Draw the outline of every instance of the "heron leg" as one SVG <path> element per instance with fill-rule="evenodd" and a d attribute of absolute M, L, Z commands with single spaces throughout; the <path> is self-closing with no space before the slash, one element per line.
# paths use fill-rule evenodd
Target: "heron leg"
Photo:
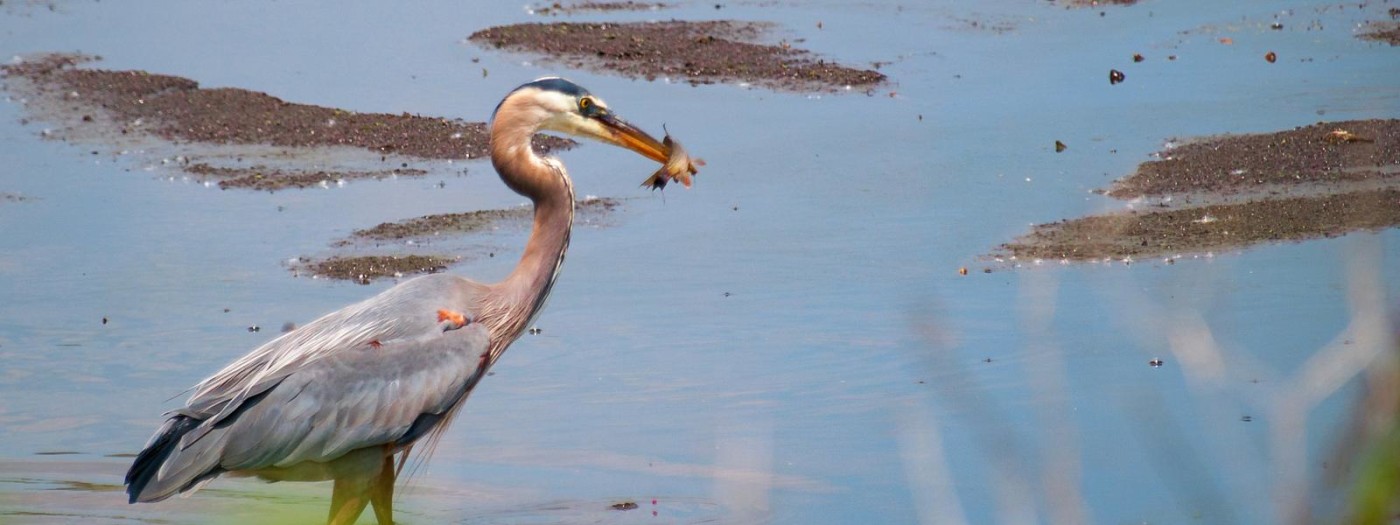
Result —
<path fill-rule="evenodd" d="M 369 502 L 366 496 L 366 488 L 364 480 L 351 478 L 337 478 L 334 482 L 331 506 L 327 525 L 350 525 L 354 523 Z"/>
<path fill-rule="evenodd" d="M 396 475 L 393 454 L 384 456 L 383 465 L 379 473 L 372 482 L 369 492 L 370 501 L 379 525 L 393 525 L 392 510 L 392 501 Z"/>

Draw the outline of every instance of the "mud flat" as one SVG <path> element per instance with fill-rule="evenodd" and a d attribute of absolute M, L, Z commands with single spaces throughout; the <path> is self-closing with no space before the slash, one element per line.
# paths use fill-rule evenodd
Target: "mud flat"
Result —
<path fill-rule="evenodd" d="M 533 7 L 529 10 L 534 14 L 545 16 L 570 15 L 580 12 L 644 11 L 651 11 L 669 8 L 671 4 L 661 3 L 639 2 L 629 0 L 617 2 L 588 2 L 568 3 L 554 2 L 547 5 Z"/>
<path fill-rule="evenodd" d="M 1400 46 L 1400 22 L 1392 21 L 1373 21 L 1367 23 L 1356 36 L 1361 39 L 1386 43 L 1392 46 Z M 1396 16 L 1397 11 L 1391 9 L 1392 16 Z"/>
<path fill-rule="evenodd" d="M 347 245 L 357 241 L 398 241 L 431 237 L 435 236 L 468 234 L 505 228 L 525 229 L 531 223 L 533 208 L 522 206 L 508 209 L 479 210 L 470 212 L 430 215 L 397 222 L 383 223 L 371 228 L 353 231 L 350 240 L 339 241 L 338 245 Z M 613 211 L 622 204 L 620 200 L 594 197 L 577 200 L 575 207 L 575 222 L 594 224 L 600 223 Z"/>
<path fill-rule="evenodd" d="M 396 169 L 372 171 L 301 171 L 259 166 L 243 168 L 220 167 L 202 163 L 198 163 L 183 168 L 188 173 L 219 179 L 218 186 L 222 189 L 236 188 L 271 191 L 289 188 L 303 188 L 336 184 L 343 180 L 364 179 L 379 179 L 398 176 L 422 176 L 428 173 L 423 169 Z"/>
<path fill-rule="evenodd" d="M 1160 160 L 1143 163 L 1134 174 L 1114 183 L 1106 194 L 1122 199 L 1137 199 L 1140 209 L 1036 225 L 1028 234 L 1001 246 L 994 256 L 1021 259 L 1051 259 L 1071 261 L 1126 260 L 1161 257 L 1171 260 L 1186 254 L 1236 249 L 1264 242 L 1295 241 L 1335 236 L 1358 230 L 1377 230 L 1400 225 L 1400 119 L 1320 123 L 1281 132 L 1204 138 L 1158 152 Z"/>
<path fill-rule="evenodd" d="M 1301 185 L 1342 185 L 1346 183 L 1400 177 L 1400 119 L 1318 123 L 1275 133 L 1222 136 L 1188 141 L 1157 153 L 1159 160 L 1142 163 L 1133 175 L 1114 183 L 1107 193 L 1111 196 L 1121 198 L 1183 194 L 1236 194 L 1261 191 L 1285 191 Z"/>
<path fill-rule="evenodd" d="M 1064 6 L 1081 8 L 1090 7 L 1098 7 L 1108 5 L 1120 5 L 1124 6 L 1136 4 L 1138 0 L 1068 0 L 1061 2 Z"/>
<path fill-rule="evenodd" d="M 508 209 L 479 210 L 470 212 L 431 215 L 377 225 L 373 227 L 354 231 L 349 237 L 335 242 L 331 245 L 338 253 L 320 259 L 301 257 L 293 266 L 294 273 L 367 284 L 381 278 L 399 278 L 418 274 L 437 273 L 457 263 L 495 254 L 488 248 L 478 247 L 466 250 L 452 250 L 459 255 L 446 255 L 439 253 L 402 253 L 430 249 L 441 241 L 505 230 L 527 230 L 531 224 L 533 208 L 522 206 Z M 608 216 L 623 204 L 617 199 L 590 197 L 575 202 L 575 223 L 597 225 L 607 224 Z M 388 254 L 364 254 L 355 252 L 377 249 L 385 246 L 400 253 Z"/>
<path fill-rule="evenodd" d="M 46 54 L 1 67 L 7 89 L 24 99 L 29 117 L 55 123 L 57 130 L 45 132 L 45 136 L 81 143 L 119 147 L 156 141 L 176 148 L 193 143 L 204 147 L 162 162 L 202 180 L 217 181 L 219 188 L 270 191 L 339 185 L 347 180 L 426 176 L 430 171 L 409 166 L 414 159 L 476 159 L 488 156 L 489 135 L 485 123 L 415 115 L 364 113 L 284 101 L 264 93 L 234 88 L 205 89 L 187 78 L 136 71 L 117 71 L 83 68 L 100 57 L 71 54 Z M 433 241 L 506 228 L 529 228 L 531 210 L 522 208 L 419 217 L 355 232 L 350 239 L 333 243 L 337 253 L 319 259 L 301 258 L 291 265 L 297 274 L 367 283 L 376 279 L 438 272 L 455 263 L 485 255 L 485 250 L 453 248 L 444 253 L 418 253 L 426 243 L 400 242 L 416 238 Z M 577 222 L 600 223 L 620 203 L 612 199 L 589 198 L 578 202 Z M 533 143 L 537 152 L 546 153 L 575 146 L 571 140 L 537 134 Z M 0 203 L 23 202 L 29 197 L 0 191 Z M 391 247 L 391 253 L 363 253 L 369 244 Z"/>
<path fill-rule="evenodd" d="M 368 284 L 376 279 L 388 277 L 400 277 L 416 274 L 438 273 L 446 269 L 448 265 L 457 262 L 457 258 L 439 255 L 365 255 L 363 256 L 335 256 L 324 260 L 307 262 L 303 269 L 318 277 L 353 281 L 362 284 Z"/>
<path fill-rule="evenodd" d="M 636 78 L 677 77 L 694 84 L 709 84 L 718 82 L 747 83 L 788 91 L 830 91 L 851 88 L 867 88 L 882 83 L 886 76 L 876 71 L 847 67 L 816 57 L 810 52 L 785 43 L 777 45 L 759 43 L 759 38 L 768 26 L 760 23 L 733 21 L 672 21 L 659 22 L 613 23 L 531 23 L 494 27 L 471 34 L 470 40 L 486 47 L 543 55 L 572 67 L 608 71 Z"/>
<path fill-rule="evenodd" d="M 1036 226 L 1030 234 L 1004 246 L 1008 253 L 1022 259 L 1061 259 L 1075 261 L 1102 259 L 1139 259 L 1159 256 L 1171 258 L 1182 254 L 1233 249 L 1264 242 L 1301 240 L 1335 236 L 1358 230 L 1374 230 L 1400 225 L 1400 189 L 1391 188 L 1307 197 L 1268 199 L 1240 203 L 1211 205 L 1164 211 L 1136 212 L 1092 216 Z"/>
<path fill-rule="evenodd" d="M 74 54 L 46 54 L 1 67 L 8 89 L 29 100 L 28 107 L 33 117 L 62 125 L 61 138 L 81 137 L 81 141 L 114 142 L 133 135 L 152 136 L 169 142 L 217 145 L 265 145 L 285 149 L 305 149 L 321 147 L 345 147 L 366 150 L 386 161 L 389 154 L 421 159 L 465 159 L 486 157 L 489 138 L 485 123 L 407 114 L 359 113 L 346 110 L 284 101 L 265 93 L 236 88 L 202 88 L 191 79 L 142 71 L 115 71 L 78 67 L 101 58 Z M 218 175 L 232 181 L 244 176 L 248 182 L 231 182 L 221 187 L 269 190 L 319 185 L 320 180 L 353 179 L 391 175 L 412 176 L 426 174 L 423 170 L 361 169 L 303 169 L 281 166 L 211 166 L 206 163 L 205 172 L 196 175 Z M 574 141 L 541 135 L 535 138 L 535 147 L 542 152 L 572 147 Z M 287 176 L 267 177 L 272 172 Z"/>

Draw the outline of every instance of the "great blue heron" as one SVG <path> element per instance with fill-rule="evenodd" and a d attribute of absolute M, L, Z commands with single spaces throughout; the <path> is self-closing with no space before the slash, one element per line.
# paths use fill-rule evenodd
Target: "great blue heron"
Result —
<path fill-rule="evenodd" d="M 543 78 L 515 88 L 499 103 L 492 117 L 490 144 L 492 163 L 507 186 L 534 202 L 534 225 L 522 256 L 512 273 L 498 284 L 483 284 L 457 276 L 438 274 L 410 279 L 367 300 L 335 311 L 266 343 L 195 386 L 186 406 L 171 413 L 128 470 L 125 481 L 130 503 L 159 501 L 181 492 L 193 491 L 221 474 L 251 475 L 274 481 L 335 480 L 328 522 L 335 524 L 353 523 L 370 503 L 380 525 L 392 524 L 392 496 L 397 473 L 393 455 L 407 455 L 413 444 L 425 436 L 436 440 L 486 371 L 538 315 L 554 283 L 569 243 L 575 200 L 571 181 L 559 160 L 537 156 L 529 143 L 536 131 L 549 130 L 592 138 L 632 150 L 664 164 L 672 149 L 615 116 L 602 101 L 574 83 L 560 78 Z"/>

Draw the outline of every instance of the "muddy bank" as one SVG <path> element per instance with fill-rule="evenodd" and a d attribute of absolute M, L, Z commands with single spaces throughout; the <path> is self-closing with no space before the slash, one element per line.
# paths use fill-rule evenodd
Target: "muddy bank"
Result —
<path fill-rule="evenodd" d="M 443 250 L 441 241 L 498 231 L 525 231 L 531 226 L 533 209 L 527 206 L 513 208 L 431 215 L 390 223 L 382 223 L 371 228 L 356 230 L 347 238 L 332 243 L 332 247 L 340 253 L 320 259 L 301 257 L 292 266 L 295 273 L 321 278 L 345 280 L 366 284 L 380 278 L 396 278 L 443 271 L 453 264 L 496 255 L 492 248 L 477 245 Z M 608 198 L 587 197 L 576 202 L 575 225 L 607 225 L 610 214 L 621 206 L 621 201 Z M 351 253 L 365 249 L 379 249 L 387 245 L 395 250 L 413 251 L 433 249 L 456 254 L 448 255 L 441 253 L 361 254 Z"/>
<path fill-rule="evenodd" d="M 265 166 L 256 166 L 241 168 L 214 166 L 203 163 L 197 163 L 184 167 L 185 172 L 213 179 L 219 179 L 218 186 L 222 189 L 248 189 L 264 191 L 272 191 L 289 188 L 326 187 L 346 180 L 365 179 L 379 179 L 400 176 L 416 177 L 426 175 L 427 171 L 419 169 L 405 168 L 371 171 L 307 171 L 284 169 Z"/>
<path fill-rule="evenodd" d="M 1060 4 L 1070 7 L 1082 8 L 1087 7 L 1097 7 L 1109 5 L 1120 5 L 1124 6 L 1136 4 L 1138 0 L 1064 0 Z"/>
<path fill-rule="evenodd" d="M 480 45 L 514 51 L 541 54 L 574 67 L 609 71 L 642 78 L 677 77 L 696 85 L 720 82 L 745 82 L 777 89 L 796 91 L 815 91 L 870 87 L 885 81 L 885 76 L 877 71 L 847 67 L 815 57 L 812 53 L 787 44 L 771 45 L 758 43 L 758 38 L 767 27 L 763 24 L 733 21 L 672 21 L 661 22 L 619 23 L 532 23 L 495 27 L 473 33 L 469 38 Z"/>
<path fill-rule="evenodd" d="M 1207 138 L 1172 147 L 1157 154 L 1162 160 L 1143 163 L 1133 175 L 1116 182 L 1107 194 L 1121 199 L 1152 198 L 1148 208 L 1035 225 L 1030 233 L 1000 247 L 995 257 L 1081 261 L 1112 259 L 1174 258 L 1185 254 L 1236 249 L 1264 242 L 1293 241 L 1335 236 L 1358 230 L 1377 230 L 1400 225 L 1400 120 L 1370 120 L 1321 123 L 1280 132 Z"/>
<path fill-rule="evenodd" d="M 284 101 L 265 93 L 235 88 L 202 88 L 192 79 L 138 71 L 115 71 L 78 67 L 101 58 L 74 54 L 51 54 L 28 58 L 16 64 L 1 66 L 8 88 L 32 100 L 28 106 L 38 119 L 55 121 L 74 130 L 93 128 L 83 136 L 114 136 L 148 135 L 171 142 L 222 145 L 267 145 L 284 148 L 345 147 L 364 149 L 380 156 L 399 155 L 425 159 L 465 159 L 486 157 L 489 139 L 485 123 L 407 114 L 358 113 L 346 110 Z M 259 189 L 303 187 L 313 178 L 289 176 L 267 178 L 256 184 L 231 183 L 228 187 Z M 534 139 L 537 150 L 543 152 L 571 147 L 574 141 L 540 135 Z M 348 179 L 375 177 L 379 170 L 327 170 L 323 178 Z M 397 174 L 406 176 L 423 175 L 422 170 L 407 170 Z"/>
<path fill-rule="evenodd" d="M 308 261 L 301 267 L 297 268 L 297 272 L 307 272 L 318 278 L 327 278 L 352 281 L 361 284 L 368 284 L 376 279 L 388 277 L 401 277 L 418 274 L 437 273 L 443 271 L 451 264 L 459 260 L 455 258 L 439 255 L 365 255 L 363 256 L 337 256 L 321 261 Z"/>
<path fill-rule="evenodd" d="M 1108 191 L 1109 196 L 1121 198 L 1189 193 L 1234 193 L 1273 189 L 1306 183 L 1323 184 L 1400 176 L 1400 119 L 1320 123 L 1275 133 L 1232 135 L 1204 139 L 1173 146 L 1156 154 L 1161 160 L 1142 163 L 1134 174 L 1115 183 Z"/>
<path fill-rule="evenodd" d="M 1357 38 L 1386 43 L 1392 46 L 1400 46 L 1400 22 L 1390 21 L 1373 21 L 1365 24 L 1357 34 Z M 1395 16 L 1394 8 L 1391 16 Z"/>
<path fill-rule="evenodd" d="M 1139 259 L 1158 256 L 1175 257 L 1187 253 L 1227 250 L 1269 241 L 1292 241 L 1334 236 L 1357 230 L 1374 230 L 1400 225 L 1400 189 L 1382 189 L 1309 197 L 1298 197 L 1196 207 L 1165 211 L 1135 212 L 1093 216 L 1035 226 L 1030 234 L 1002 247 L 1004 252 L 1020 259 L 1062 259 L 1074 261 L 1105 259 Z"/>
<path fill-rule="evenodd" d="M 525 229 L 533 218 L 533 208 L 522 206 L 508 209 L 482 210 L 460 213 L 430 215 L 393 223 L 382 223 L 372 228 L 353 231 L 351 238 L 357 240 L 388 241 L 446 235 L 458 235 L 509 228 Z M 621 201 L 609 198 L 584 198 L 575 203 L 575 222 L 585 224 L 599 224 L 612 212 L 621 205 Z M 351 240 L 344 240 L 336 244 L 341 245 L 349 244 Z"/>
<path fill-rule="evenodd" d="M 662 3 L 637 2 L 629 0 L 620 2 L 590 2 L 568 3 L 553 2 L 552 4 L 536 6 L 528 9 L 534 14 L 546 16 L 571 15 L 580 12 L 644 11 L 649 11 L 665 9 L 671 7 L 668 3 Z"/>
<path fill-rule="evenodd" d="M 50 54 L 1 67 L 8 88 L 24 98 L 32 117 L 56 122 L 60 129 L 44 135 L 79 142 L 108 142 L 116 149 L 130 145 L 129 139 L 147 137 L 177 145 L 193 143 L 216 145 L 193 155 L 178 155 L 152 163 L 170 169 L 177 169 L 205 181 L 216 181 L 219 188 L 263 191 L 334 186 L 353 180 L 426 176 L 430 171 L 409 166 L 413 159 L 471 159 L 487 157 L 489 140 L 485 123 L 410 115 L 364 114 L 332 108 L 286 102 L 266 94 L 235 88 L 204 89 L 191 79 L 136 71 L 111 71 L 79 67 L 100 58 L 80 55 Z M 349 239 L 334 242 L 336 253 L 320 258 L 301 258 L 290 264 L 297 274 L 367 283 L 377 279 L 442 271 L 452 264 L 489 255 L 454 246 L 443 253 L 419 253 L 425 243 L 397 242 L 416 238 L 438 240 L 475 233 L 530 226 L 531 209 L 523 207 L 423 217 L 358 231 Z M 590 198 L 577 202 L 577 224 L 600 224 L 620 204 L 618 200 Z M 570 140 L 540 135 L 535 137 L 535 150 L 545 153 L 575 145 Z M 393 253 L 363 253 L 369 244 L 390 245 Z M 0 192 L 0 202 L 21 202 L 29 198 L 18 194 Z M 298 156 L 288 151 L 306 151 L 324 147 L 343 148 Z"/>

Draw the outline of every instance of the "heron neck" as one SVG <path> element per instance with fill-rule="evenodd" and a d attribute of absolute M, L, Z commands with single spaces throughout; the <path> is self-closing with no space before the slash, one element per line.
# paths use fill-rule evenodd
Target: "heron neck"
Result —
<path fill-rule="evenodd" d="M 564 190 L 534 199 L 534 219 L 531 233 L 519 262 L 516 267 L 504 282 L 518 293 L 521 299 L 531 299 L 520 304 L 529 306 L 520 318 L 522 323 L 519 329 L 523 330 L 543 306 L 562 265 L 570 239 L 574 208 L 572 188 L 564 178 Z"/>
<path fill-rule="evenodd" d="M 531 199 L 534 209 L 533 226 L 521 258 L 512 273 L 495 286 L 487 310 L 496 314 L 491 316 L 492 339 L 497 346 L 492 348 L 492 361 L 526 329 L 543 307 L 559 272 L 569 243 L 574 210 L 574 198 L 572 184 L 557 161 L 541 159 L 527 145 L 509 152 L 519 156 L 508 161 L 495 163 L 502 178 L 512 189 Z M 496 158 L 506 159 L 506 154 Z"/>

